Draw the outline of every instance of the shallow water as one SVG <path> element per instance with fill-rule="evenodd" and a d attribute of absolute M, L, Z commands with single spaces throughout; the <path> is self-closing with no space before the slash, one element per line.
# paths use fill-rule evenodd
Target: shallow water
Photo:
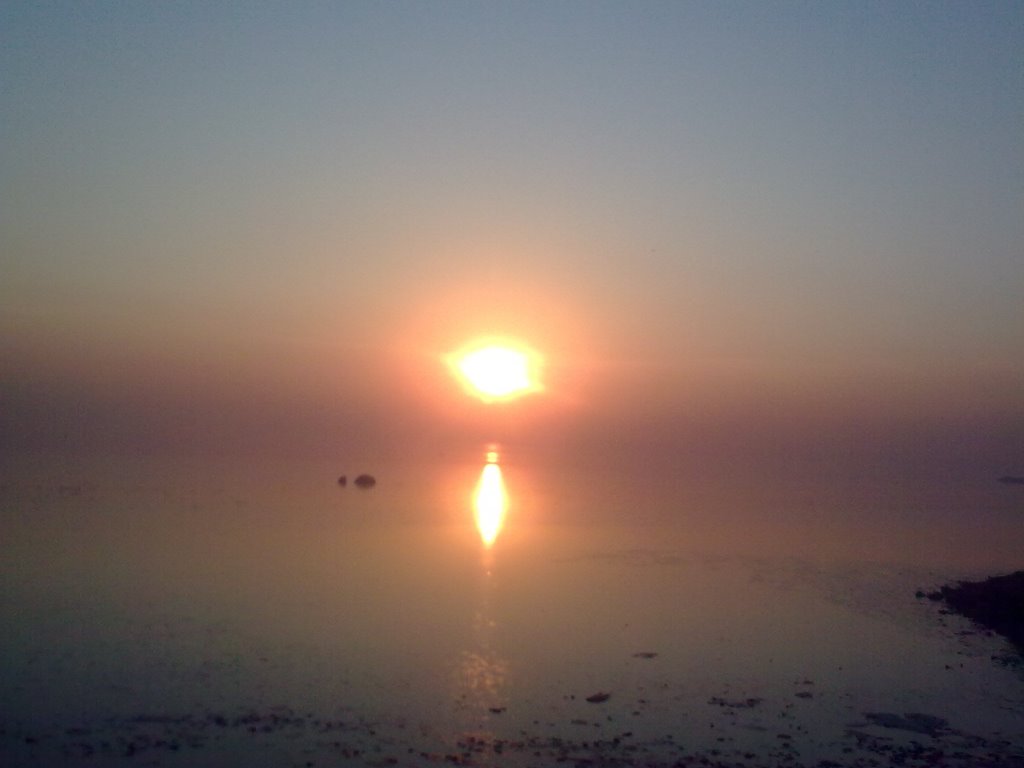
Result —
<path fill-rule="evenodd" d="M 483 463 L 479 460 L 341 468 L 352 474 L 372 469 L 380 482 L 370 491 L 336 485 L 337 466 L 145 461 L 80 464 L 24 463 L 4 476 L 0 760 L 5 765 L 285 765 L 466 763 L 528 765 L 587 760 L 607 765 L 728 764 L 932 764 L 1024 764 L 1024 677 L 1003 644 L 913 593 L 954 579 L 1017 569 L 1024 542 L 1020 495 L 989 482 L 946 486 L 714 482 L 680 473 L 542 468 L 514 458 L 502 463 L 509 500 L 507 521 L 492 549 L 484 548 L 474 526 L 471 496 Z M 917 712 L 939 720 L 905 718 Z"/>

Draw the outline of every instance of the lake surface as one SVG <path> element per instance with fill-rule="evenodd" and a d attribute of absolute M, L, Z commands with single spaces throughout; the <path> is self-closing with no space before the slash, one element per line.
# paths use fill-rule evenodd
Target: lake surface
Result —
<path fill-rule="evenodd" d="M 551 765 L 562 763 L 613 765 L 1024 765 L 1024 675 L 1003 642 L 914 594 L 956 580 L 1017 570 L 1024 551 L 1024 493 L 983 478 L 932 483 L 710 480 L 697 471 L 541 465 L 510 453 L 499 458 L 508 510 L 493 546 L 481 543 L 472 500 L 486 460 L 480 457 L 400 463 L 306 463 L 123 460 L 83 463 L 23 459 L 6 467 L 2 480 L 0 764 L 21 765 Z M 350 479 L 363 470 L 377 475 L 376 488 L 356 489 Z"/>

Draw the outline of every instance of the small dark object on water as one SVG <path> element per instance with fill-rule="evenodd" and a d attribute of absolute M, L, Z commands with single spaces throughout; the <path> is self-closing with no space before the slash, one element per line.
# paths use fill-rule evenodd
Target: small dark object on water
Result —
<path fill-rule="evenodd" d="M 1007 575 L 994 577 L 978 582 L 961 582 L 955 586 L 943 586 L 940 590 L 927 594 L 928 598 L 935 601 L 943 601 L 954 611 L 989 629 L 1004 635 L 1024 655 L 1024 571 L 1018 571 Z"/>
<path fill-rule="evenodd" d="M 658 654 L 655 652 L 646 652 L 638 652 L 633 654 L 633 658 L 650 659 L 656 658 Z"/>
<path fill-rule="evenodd" d="M 496 714 L 500 714 L 505 712 L 507 708 L 504 705 L 499 707 L 489 707 L 489 712 Z"/>
<path fill-rule="evenodd" d="M 357 487 L 365 489 L 374 487 L 377 481 L 371 474 L 361 474 L 355 478 L 354 483 Z"/>
<path fill-rule="evenodd" d="M 337 480 L 339 486 L 343 487 L 347 486 L 347 477 L 346 475 L 342 475 L 338 478 L 338 482 Z"/>
<path fill-rule="evenodd" d="M 592 703 L 602 703 L 606 701 L 610 698 L 610 694 L 605 692 L 599 692 L 586 697 L 586 701 Z"/>
<path fill-rule="evenodd" d="M 1024 477 L 1020 476 L 1002 476 L 996 480 L 1001 483 L 1008 484 L 1024 485 Z"/>

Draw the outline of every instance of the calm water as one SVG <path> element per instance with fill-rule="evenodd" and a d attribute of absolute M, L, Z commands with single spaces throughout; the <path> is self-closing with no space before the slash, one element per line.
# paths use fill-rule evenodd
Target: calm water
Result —
<path fill-rule="evenodd" d="M 484 547 L 474 522 L 473 494 L 484 466 L 484 452 L 475 460 L 364 466 L 125 461 L 91 464 L 24 462 L 3 476 L 0 704 L 0 761 L 5 765 L 419 765 L 442 761 L 487 765 L 541 765 L 588 760 L 609 765 L 665 765 L 699 759 L 731 765 L 816 764 L 823 758 L 850 765 L 913 759 L 968 766 L 995 754 L 1005 765 L 1024 764 L 1024 674 L 1004 661 L 1005 645 L 914 595 L 916 589 L 1020 568 L 1024 542 L 1024 501 L 1020 492 L 985 479 L 941 485 L 711 481 L 694 473 L 538 466 L 513 455 L 500 459 L 509 510 L 493 547 Z M 338 472 L 373 471 L 380 482 L 370 491 L 335 484 Z"/>

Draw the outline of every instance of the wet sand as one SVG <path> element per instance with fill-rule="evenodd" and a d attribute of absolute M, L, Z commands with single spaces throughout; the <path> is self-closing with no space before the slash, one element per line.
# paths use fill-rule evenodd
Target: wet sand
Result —
<path fill-rule="evenodd" d="M 780 766 L 827 768 L 881 766 L 1024 767 L 1024 746 L 1005 739 L 985 738 L 960 730 L 943 718 L 923 713 L 865 712 L 847 724 L 844 733 L 829 746 L 830 756 L 802 757 L 802 743 L 810 737 L 800 715 L 800 707 L 813 706 L 813 686 L 803 684 L 790 702 L 714 697 L 706 703 L 709 726 L 717 735 L 718 748 L 695 750 L 669 733 L 657 738 L 642 738 L 595 707 L 590 715 L 569 721 L 579 735 L 571 737 L 545 735 L 545 722 L 512 738 L 498 738 L 485 733 L 461 735 L 443 749 L 410 724 L 399 722 L 369 722 L 346 710 L 332 718 L 282 707 L 226 712 L 146 714 L 49 730 L 26 731 L 6 724 L 0 730 L 0 755 L 5 766 L 272 766 L 320 766 L 343 765 L 390 766 L 454 765 L 473 766 L 706 766 L 710 768 Z M 751 732 L 760 730 L 775 741 L 771 748 L 752 749 L 741 744 Z"/>

